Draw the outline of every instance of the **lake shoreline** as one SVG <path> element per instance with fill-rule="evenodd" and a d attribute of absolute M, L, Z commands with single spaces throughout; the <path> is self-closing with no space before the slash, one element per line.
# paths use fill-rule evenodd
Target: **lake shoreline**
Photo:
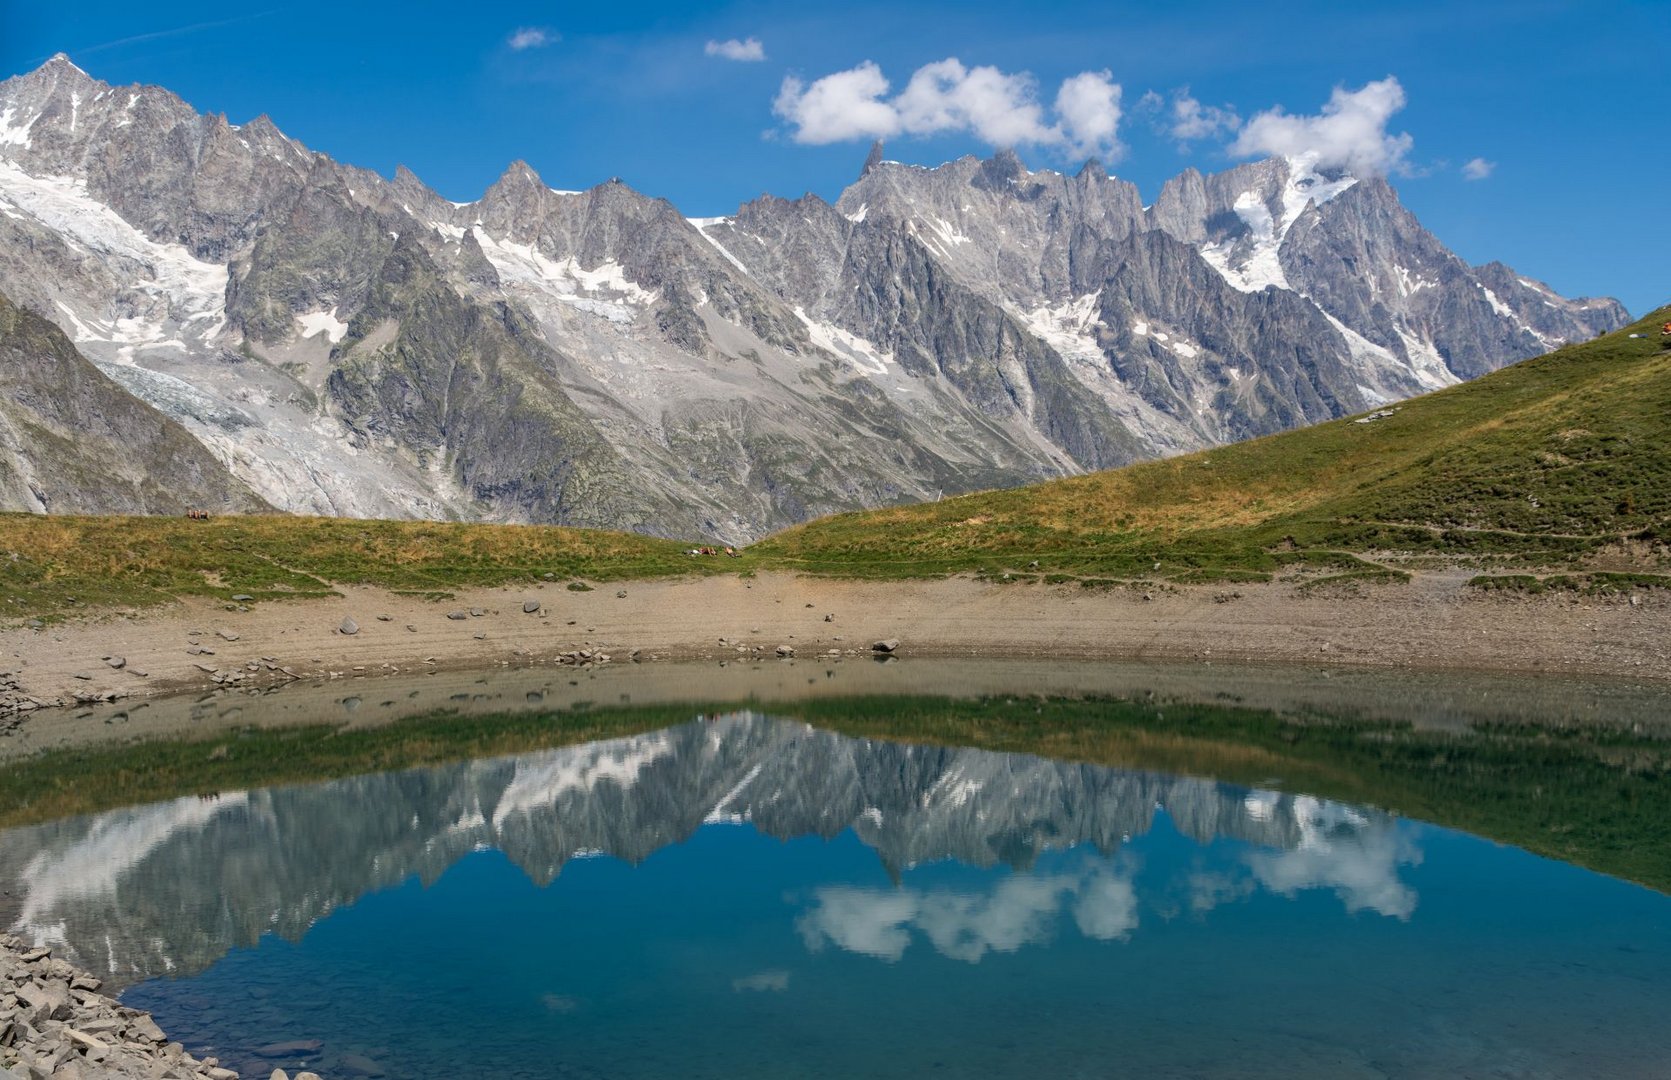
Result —
<path fill-rule="evenodd" d="M 238 1072 L 221 1067 L 216 1057 L 195 1058 L 161 1029 L 149 1013 L 123 1006 L 118 1000 L 100 993 L 102 980 L 52 955 L 52 951 L 8 934 L 0 936 L 0 984 L 12 989 L 13 1006 L 0 1009 L 0 1070 L 21 1069 L 28 1076 L 97 1076 L 113 1078 L 192 1077 L 201 1080 L 237 1080 Z"/>
<path fill-rule="evenodd" d="M 1486 594 L 1468 586 L 1466 573 L 1418 571 L 1410 583 L 1309 589 L 1287 582 L 1186 586 L 1153 583 L 1094 590 L 1070 584 L 996 583 L 966 577 L 882 582 L 810 577 L 779 573 L 597 584 L 580 591 L 559 583 L 459 591 L 452 599 L 433 600 L 366 587 L 341 587 L 341 597 L 235 606 L 192 600 L 156 610 L 96 613 L 61 624 L 0 630 L 9 674 L 0 677 L 0 703 L 14 725 L 37 709 L 226 687 L 532 665 L 608 665 L 633 661 L 869 657 L 877 641 L 894 640 L 902 657 L 1211 662 L 1671 680 L 1671 598 L 1654 589 L 1606 596 Z"/>

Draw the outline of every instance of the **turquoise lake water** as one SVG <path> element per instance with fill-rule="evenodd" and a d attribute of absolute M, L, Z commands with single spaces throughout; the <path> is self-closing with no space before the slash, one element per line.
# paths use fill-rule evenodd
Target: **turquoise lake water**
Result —
<path fill-rule="evenodd" d="M 341 1077 L 1667 1077 L 1671 1065 L 1671 897 L 1642 887 L 1375 809 L 1203 779 L 1057 762 L 1036 757 L 855 739 L 746 712 L 606 742 L 461 764 L 159 803 L 1 833 L 18 929 L 125 985 L 124 1002 L 147 1010 L 190 1049 L 260 1078 L 277 1066 Z"/>

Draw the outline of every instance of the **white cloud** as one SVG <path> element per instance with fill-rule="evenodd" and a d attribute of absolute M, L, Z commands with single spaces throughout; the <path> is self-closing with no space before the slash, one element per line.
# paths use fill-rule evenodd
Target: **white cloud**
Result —
<path fill-rule="evenodd" d="M 1461 170 L 1465 179 L 1473 181 L 1483 180 L 1491 176 L 1496 167 L 1496 163 L 1477 157 L 1470 160 L 1463 165 Z"/>
<path fill-rule="evenodd" d="M 507 38 L 507 45 L 514 51 L 520 51 L 547 46 L 559 40 L 560 35 L 546 28 L 538 27 L 520 27 Z"/>
<path fill-rule="evenodd" d="M 714 56 L 733 61 L 750 62 L 764 61 L 766 57 L 762 42 L 753 36 L 743 40 L 731 39 L 724 41 L 708 40 L 704 48 L 705 55 Z"/>
<path fill-rule="evenodd" d="M 1055 99 L 1055 108 L 1064 135 L 1076 153 L 1087 156 L 1100 152 L 1118 153 L 1117 130 L 1122 116 L 1121 105 L 1122 88 L 1114 82 L 1108 69 L 1098 72 L 1084 72 L 1064 80 Z"/>
<path fill-rule="evenodd" d="M 989 65 L 967 70 L 957 59 L 952 58 L 920 67 L 894 103 L 905 132 L 924 135 L 947 131 L 970 131 L 987 143 L 1002 146 L 1047 142 L 1054 136 L 1044 121 L 1042 107 L 1034 100 L 1035 83 L 1027 74 L 1006 74 Z"/>
<path fill-rule="evenodd" d="M 791 125 L 794 140 L 808 145 L 907 134 L 924 136 L 947 133 L 968 133 L 993 146 L 1041 145 L 1075 153 L 1117 155 L 1121 89 L 1108 72 L 1085 72 L 1063 81 L 1055 98 L 1053 121 L 1038 99 L 1036 81 L 1027 73 L 1005 73 L 992 66 L 967 67 L 954 57 L 919 67 L 899 94 L 889 98 L 890 84 L 874 61 L 806 83 L 794 76 L 786 77 L 774 103 L 774 112 Z"/>
<path fill-rule="evenodd" d="M 1241 120 L 1234 110 L 1228 107 L 1205 106 L 1193 97 L 1187 86 L 1175 92 L 1167 121 L 1167 133 L 1181 143 L 1210 138 L 1236 131 Z"/>
<path fill-rule="evenodd" d="M 807 86 L 794 76 L 785 77 L 774 103 L 774 112 L 795 126 L 794 138 L 798 143 L 823 144 L 862 138 L 886 138 L 900 131 L 900 118 L 894 106 L 879 99 L 889 90 L 889 84 L 876 64 L 866 61 L 855 68 L 823 77 Z"/>
<path fill-rule="evenodd" d="M 1315 154 L 1318 166 L 1343 167 L 1357 174 L 1378 174 L 1402 170 L 1413 141 L 1408 133 L 1390 134 L 1386 130 L 1389 119 L 1405 105 L 1405 92 L 1395 77 L 1390 76 L 1353 91 L 1338 86 L 1318 116 L 1298 116 L 1285 113 L 1280 106 L 1257 114 L 1249 120 L 1229 149 L 1231 154 L 1240 157 Z"/>

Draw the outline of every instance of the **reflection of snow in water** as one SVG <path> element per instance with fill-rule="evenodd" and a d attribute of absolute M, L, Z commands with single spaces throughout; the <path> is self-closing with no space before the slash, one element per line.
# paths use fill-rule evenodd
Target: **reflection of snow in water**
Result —
<path fill-rule="evenodd" d="M 242 808 L 248 803 L 245 793 L 235 792 L 211 798 L 191 796 L 135 809 L 111 812 L 98 817 L 86 834 L 61 852 L 41 851 L 30 861 L 20 877 L 28 886 L 15 930 L 38 945 L 65 946 L 61 907 L 72 901 L 115 893 L 122 878 L 174 835 L 199 831 L 222 813 Z"/>

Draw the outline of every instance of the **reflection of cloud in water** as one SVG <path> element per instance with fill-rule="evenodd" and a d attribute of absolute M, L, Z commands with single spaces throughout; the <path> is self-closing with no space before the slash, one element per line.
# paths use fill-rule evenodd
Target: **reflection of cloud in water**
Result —
<path fill-rule="evenodd" d="M 1389 917 L 1408 919 L 1417 907 L 1418 893 L 1398 878 L 1400 866 L 1421 864 L 1422 854 L 1391 819 L 1370 818 L 1352 808 L 1306 796 L 1296 796 L 1287 811 L 1297 830 L 1297 842 L 1291 849 L 1251 851 L 1243 857 L 1244 866 L 1226 870 L 1197 870 L 1188 876 L 1190 908 L 1199 914 L 1249 895 L 1259 886 L 1288 898 L 1305 889 L 1331 888 L 1351 913 L 1367 909 Z M 1244 809 L 1253 818 L 1266 822 L 1282 811 L 1280 802 L 1268 793 L 1253 792 L 1244 801 Z"/>
<path fill-rule="evenodd" d="M 787 990 L 791 974 L 788 970 L 770 969 L 732 980 L 732 989 L 737 992 L 753 991 L 760 992 L 782 992 Z"/>
<path fill-rule="evenodd" d="M 1398 879 L 1398 866 L 1420 864 L 1421 853 L 1392 827 L 1358 832 L 1354 843 L 1319 847 L 1303 847 L 1288 851 L 1252 853 L 1247 860 L 1257 881 L 1272 891 L 1290 897 L 1301 889 L 1332 888 L 1350 913 L 1368 909 L 1386 916 L 1407 920 L 1417 907 L 1417 891 Z"/>
<path fill-rule="evenodd" d="M 948 957 L 975 963 L 989 951 L 1012 952 L 1025 945 L 1043 943 L 1049 936 L 1064 905 L 1071 909 L 1077 927 L 1087 936 L 1104 940 L 1123 939 L 1137 924 L 1137 899 L 1130 879 L 1108 865 L 1098 864 L 1079 874 L 1006 876 L 986 894 L 904 888 L 892 891 L 838 887 L 819 889 L 813 906 L 797 922 L 806 946 L 817 951 L 827 942 L 847 950 L 894 962 L 902 957 L 910 942 L 913 928 L 924 934 L 939 952 Z"/>

